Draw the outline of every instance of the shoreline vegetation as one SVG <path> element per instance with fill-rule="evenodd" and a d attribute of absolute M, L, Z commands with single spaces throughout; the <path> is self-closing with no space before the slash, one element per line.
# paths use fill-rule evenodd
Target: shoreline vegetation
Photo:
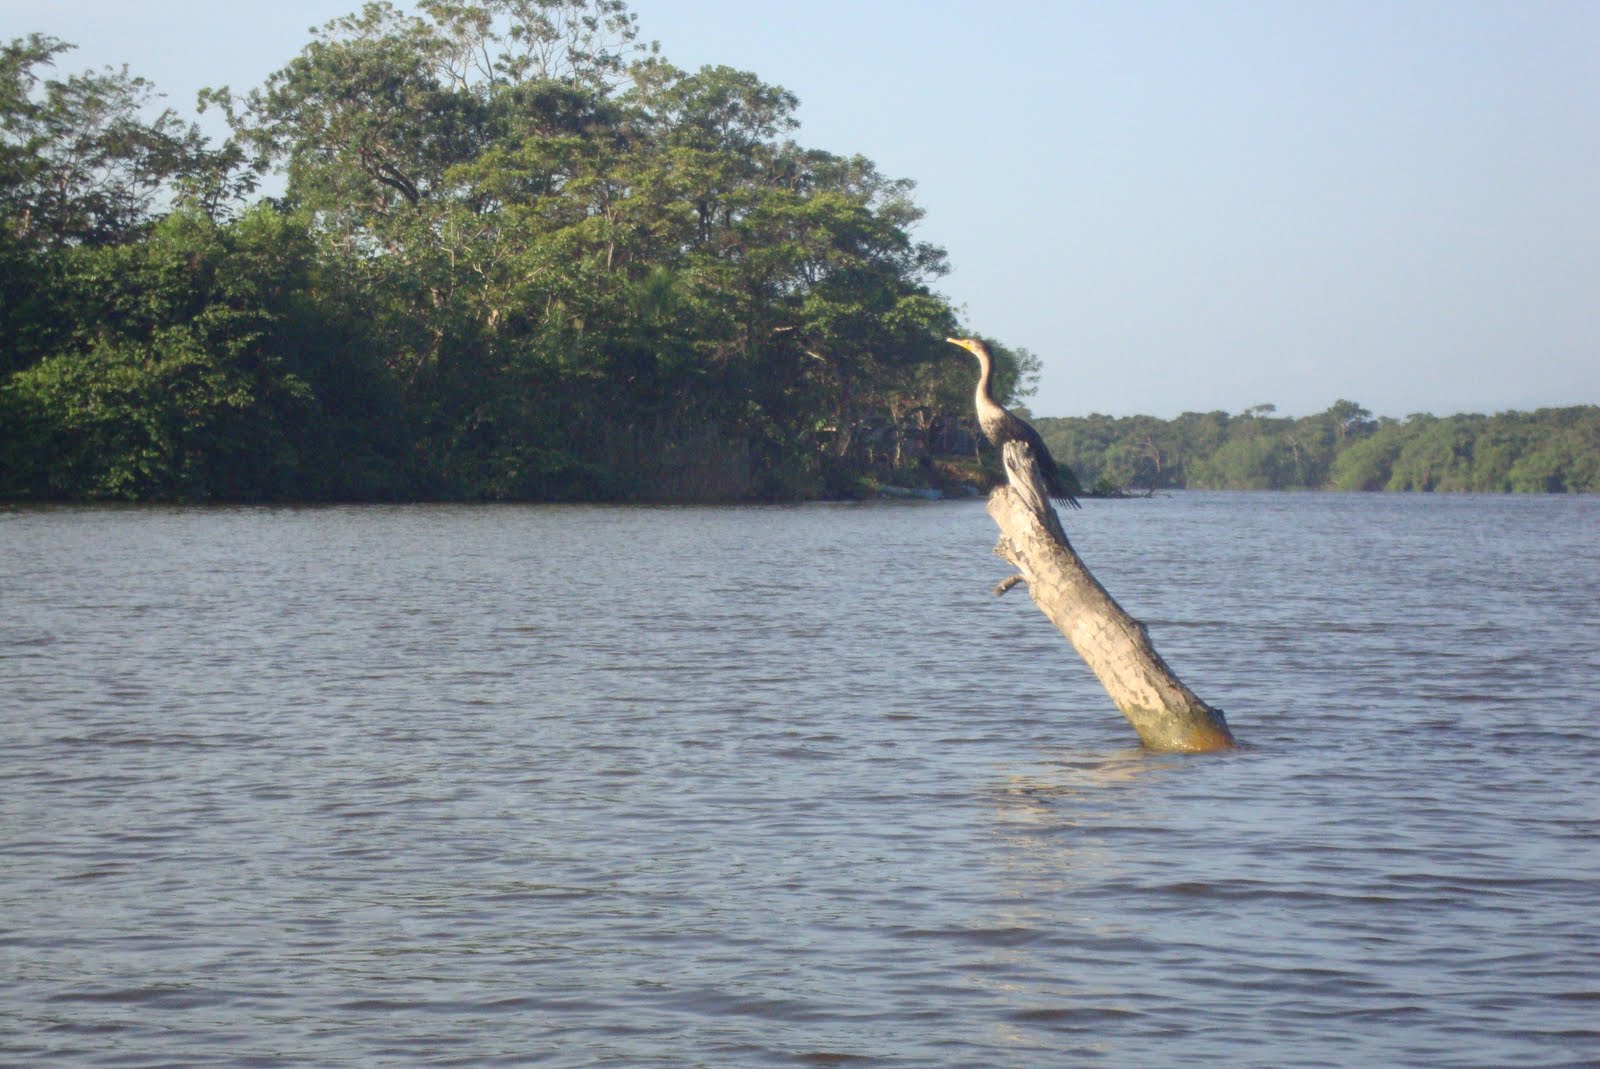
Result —
<path fill-rule="evenodd" d="M 1081 480 L 1097 494 L 1119 491 L 1132 494 L 1165 489 L 1302 490 L 1527 493 L 1600 492 L 1600 406 L 1591 405 L 1440 417 L 1420 412 L 1401 419 L 1377 417 L 1354 402 L 1340 400 L 1322 413 L 1299 418 L 1277 417 L 1271 405 L 1259 405 L 1233 417 L 1223 412 L 1185 413 L 1170 421 L 1146 417 L 1039 418 L 1033 421 L 1054 454 L 1074 464 Z"/>
<path fill-rule="evenodd" d="M 639 38 L 637 19 L 620 0 L 462 0 L 404 8 L 380 2 L 325 26 L 259 88 L 202 92 L 201 106 L 224 114 L 231 135 L 216 145 L 127 69 L 62 73 L 71 45 L 36 33 L 0 46 L 0 501 L 755 501 L 878 496 L 882 487 L 975 493 L 998 479 L 994 457 L 980 454 L 971 408 L 972 369 L 943 339 L 972 334 L 934 285 L 948 270 L 944 250 L 917 240 L 913 182 L 883 176 L 871 161 L 799 145 L 793 94 L 728 66 L 681 71 Z M 1159 419 L 1096 416 L 1034 420 L 1052 450 L 1098 497 L 1182 487 L 1600 492 L 1600 408 L 1588 406 L 1482 416 L 1379 418 L 1343 399 L 1316 417 L 1276 418 L 1270 406 Z M 1034 391 L 1039 358 L 991 339 L 997 399 L 1014 408 Z"/>

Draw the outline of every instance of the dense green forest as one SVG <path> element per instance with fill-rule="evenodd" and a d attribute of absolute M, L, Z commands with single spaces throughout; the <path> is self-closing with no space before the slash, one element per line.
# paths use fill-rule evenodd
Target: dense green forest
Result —
<path fill-rule="evenodd" d="M 909 182 L 883 177 L 869 160 L 807 149 L 794 141 L 796 98 L 746 72 L 718 67 L 687 74 L 638 42 L 635 17 L 617 0 L 419 0 L 414 15 L 380 2 L 325 27 L 264 85 L 243 94 L 208 89 L 202 102 L 225 111 L 233 136 L 216 146 L 169 110 L 150 118 L 154 87 L 123 70 L 50 77 L 69 46 L 39 35 L 11 42 L 0 56 L 0 375 L 0 494 L 13 499 L 707 499 L 799 497 L 850 492 L 871 479 L 927 480 L 929 451 L 960 428 L 973 367 L 941 339 L 958 328 L 953 309 L 929 287 L 945 271 L 944 252 L 910 236 L 919 215 Z M 1002 388 L 1011 394 L 1037 364 L 1007 350 Z M 281 196 L 255 196 L 271 173 L 281 175 Z"/>
<path fill-rule="evenodd" d="M 157 87 L 123 69 L 63 74 L 70 44 L 35 34 L 0 47 L 0 498 L 11 500 L 778 500 L 860 493 L 881 482 L 919 485 L 979 480 L 971 415 L 972 362 L 942 339 L 967 330 L 934 286 L 946 270 L 944 251 L 912 237 L 920 214 L 909 181 L 884 177 L 869 160 L 810 149 L 796 142 L 795 97 L 747 72 L 717 66 L 683 72 L 639 39 L 637 19 L 620 0 L 417 0 L 412 12 L 379 2 L 324 27 L 259 88 L 206 90 L 200 103 L 226 117 L 230 135 L 219 144 L 160 102 Z M 1106 487 L 1220 486 L 1558 490 L 1600 490 L 1596 409 L 1376 422 L 1343 401 L 1320 416 L 1284 421 L 1266 413 L 1038 420 L 1059 457 Z M 1040 364 L 1030 352 L 995 344 L 1002 402 L 1028 395 Z"/>

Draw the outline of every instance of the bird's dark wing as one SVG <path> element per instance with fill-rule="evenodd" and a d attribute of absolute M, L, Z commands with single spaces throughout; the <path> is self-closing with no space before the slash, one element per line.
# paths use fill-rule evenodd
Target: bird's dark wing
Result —
<path fill-rule="evenodd" d="M 1085 493 L 1079 479 L 1069 466 L 1056 464 L 1052 457 L 1048 464 L 1055 472 L 1055 482 L 1052 488 L 1052 495 L 1058 502 L 1073 508 L 1082 508 L 1076 497 Z"/>
<path fill-rule="evenodd" d="M 1057 464 L 1036 429 L 1020 418 L 1012 416 L 1013 423 L 1010 427 L 1016 439 L 1028 445 L 1037 462 L 1051 496 L 1059 504 L 1073 508 L 1081 508 L 1076 496 L 1085 493 L 1075 474 L 1068 467 Z"/>

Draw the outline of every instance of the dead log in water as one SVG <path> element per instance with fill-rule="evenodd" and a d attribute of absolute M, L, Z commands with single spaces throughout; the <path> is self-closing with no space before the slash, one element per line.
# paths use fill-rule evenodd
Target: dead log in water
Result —
<path fill-rule="evenodd" d="M 1146 747 L 1159 752 L 1202 752 L 1233 748 L 1236 744 L 1221 710 L 1209 706 L 1184 685 L 1155 651 L 1144 625 L 1126 613 L 1093 576 L 1070 545 L 1049 500 L 1037 466 L 1026 445 L 1008 441 L 1003 450 L 1009 484 L 992 492 L 987 509 L 1002 533 L 994 552 L 1014 565 L 1020 573 L 995 589 L 1000 595 L 1020 581 L 1026 583 L 1031 597 L 1090 667 Z"/>

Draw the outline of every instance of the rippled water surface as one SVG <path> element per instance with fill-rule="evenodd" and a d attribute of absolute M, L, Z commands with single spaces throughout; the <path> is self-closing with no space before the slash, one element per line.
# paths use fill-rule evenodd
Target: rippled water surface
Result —
<path fill-rule="evenodd" d="M 1078 549 L 1188 684 L 1226 712 L 1245 749 L 1220 757 L 1146 755 L 1095 681 L 1021 591 L 995 600 L 994 527 L 978 503 L 706 509 L 583 508 L 31 509 L 0 512 L 0 1063 L 23 1066 L 1383 1066 L 1581 1066 L 1600 1059 L 1600 498 L 1193 494 L 1089 505 L 1066 518 Z"/>

